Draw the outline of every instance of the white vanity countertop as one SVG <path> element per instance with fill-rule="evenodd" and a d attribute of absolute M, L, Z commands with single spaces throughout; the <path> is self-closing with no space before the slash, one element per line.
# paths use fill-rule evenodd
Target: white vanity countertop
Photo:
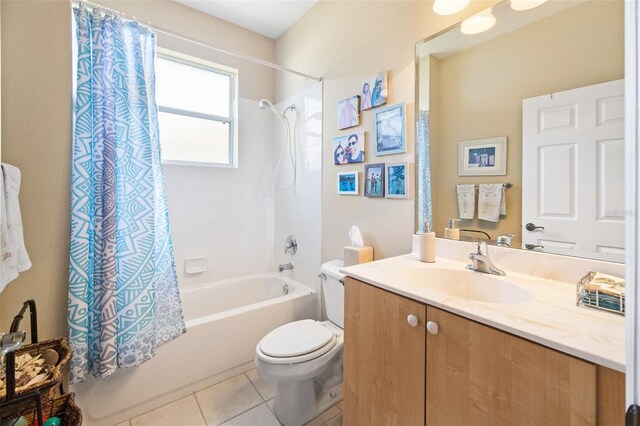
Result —
<path fill-rule="evenodd" d="M 625 371 L 625 316 L 576 305 L 576 284 L 556 281 L 507 272 L 507 276 L 498 278 L 528 290 L 534 298 L 527 302 L 506 304 L 483 302 L 460 297 L 454 297 L 429 288 L 429 282 L 419 282 L 411 272 L 423 268 L 452 269 L 470 274 L 486 275 L 479 272 L 465 270 L 466 263 L 440 258 L 434 263 L 422 263 L 413 254 L 409 254 L 344 268 L 340 270 L 347 275 L 373 285 L 516 335 L 560 351 L 621 372 Z"/>

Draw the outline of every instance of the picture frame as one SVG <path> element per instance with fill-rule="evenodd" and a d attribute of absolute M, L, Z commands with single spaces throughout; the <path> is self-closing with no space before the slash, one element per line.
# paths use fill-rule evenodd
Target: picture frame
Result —
<path fill-rule="evenodd" d="M 361 163 L 365 161 L 366 143 L 366 132 L 357 132 L 333 138 L 333 151 L 334 165 L 339 165 L 357 163 Z"/>
<path fill-rule="evenodd" d="M 358 180 L 359 171 L 349 171 L 347 172 L 337 172 L 337 190 L 339 195 L 359 195 Z"/>
<path fill-rule="evenodd" d="M 375 152 L 376 156 L 388 155 L 392 154 L 403 153 L 407 151 L 406 142 L 406 132 L 405 103 L 400 103 L 386 107 L 375 112 L 374 121 L 374 134 Z"/>
<path fill-rule="evenodd" d="M 408 184 L 409 180 L 408 162 L 401 162 L 399 163 L 391 163 L 386 165 L 386 178 L 385 197 L 390 198 L 405 199 L 410 198 L 408 194 L 409 190 Z"/>
<path fill-rule="evenodd" d="M 364 174 L 364 196 L 372 198 L 383 198 L 385 194 L 385 163 L 379 163 L 375 164 L 366 164 Z"/>
<path fill-rule="evenodd" d="M 349 98 L 344 99 L 338 102 L 337 106 L 338 120 L 338 129 L 341 130 L 357 126 L 360 124 L 360 96 L 356 95 Z"/>
<path fill-rule="evenodd" d="M 507 136 L 489 138 L 464 141 L 459 142 L 458 157 L 458 176 L 502 176 L 506 175 L 507 143 Z"/>
<path fill-rule="evenodd" d="M 382 71 L 368 79 L 363 81 L 360 90 L 361 103 L 360 103 L 362 111 L 386 104 L 388 97 L 388 71 Z"/>

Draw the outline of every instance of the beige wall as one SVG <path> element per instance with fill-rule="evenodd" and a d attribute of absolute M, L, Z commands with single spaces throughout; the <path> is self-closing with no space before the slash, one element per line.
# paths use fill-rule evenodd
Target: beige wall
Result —
<path fill-rule="evenodd" d="M 459 217 L 455 188 L 456 183 L 512 182 L 515 186 L 507 191 L 507 216 L 495 224 L 475 219 L 462 221 L 461 227 L 486 230 L 495 239 L 499 233 L 514 232 L 518 242 L 521 238 L 522 99 L 622 78 L 624 74 L 624 1 L 614 1 L 585 3 L 530 26 L 435 62 L 439 98 L 431 100 L 432 113 L 438 117 L 432 129 L 432 144 L 434 224 L 437 235 L 442 236 L 448 218 Z M 461 177 L 457 175 L 458 141 L 495 137 L 508 136 L 507 176 Z"/>
<path fill-rule="evenodd" d="M 69 233 L 71 109 L 71 31 L 69 3 L 46 1 L 2 1 L 2 161 L 18 166 L 23 174 L 20 197 L 25 235 L 25 241 L 33 266 L 8 285 L 0 297 L 0 331 L 8 330 L 11 318 L 16 314 L 24 300 L 34 298 L 38 305 L 39 330 L 41 338 L 66 334 L 66 315 Z"/>
<path fill-rule="evenodd" d="M 472 6 L 465 12 L 453 17 L 438 17 L 431 11 L 431 1 L 321 1 L 276 41 L 276 56 L 278 63 L 310 74 L 323 77 L 323 207 L 322 260 L 343 256 L 343 247 L 349 243 L 347 234 L 351 225 L 357 224 L 362 231 L 365 242 L 374 246 L 375 255 L 377 259 L 409 252 L 411 245 L 411 235 L 414 231 L 414 212 L 415 188 L 411 188 L 409 200 L 381 199 L 336 195 L 336 175 L 337 171 L 358 170 L 361 184 L 364 165 L 333 166 L 332 139 L 347 132 L 337 130 L 337 118 L 336 105 L 339 100 L 358 94 L 362 80 L 382 70 L 389 70 L 389 104 L 405 102 L 407 114 L 407 140 L 408 150 L 407 154 L 375 157 L 371 141 L 373 110 L 365 111 L 361 117 L 361 125 L 351 130 L 367 132 L 366 163 L 408 161 L 413 164 L 415 76 L 415 43 L 420 40 L 495 2 L 472 2 Z M 309 84 L 300 78 L 278 74 L 276 80 L 277 99 L 284 99 Z M 411 173 L 416 172 L 411 163 Z"/>
<path fill-rule="evenodd" d="M 7 286 L 0 296 L 0 331 L 8 330 L 12 318 L 26 298 L 35 298 L 39 309 L 39 331 L 42 338 L 66 334 L 67 285 L 69 253 L 71 130 L 71 75 L 72 71 L 71 32 L 71 9 L 69 1 L 18 1 L 2 0 L 2 9 L 2 161 L 16 165 L 22 172 L 21 202 L 26 245 L 34 267 Z M 191 37 L 216 45 L 273 61 L 275 45 L 273 40 L 170 1 L 99 1 L 104 5 Z M 159 45 L 169 48 L 182 49 L 187 53 L 238 68 L 240 72 L 240 96 L 255 99 L 274 97 L 272 70 L 208 51 L 199 47 L 188 47 L 185 43 L 159 35 Z"/>
<path fill-rule="evenodd" d="M 93 2 L 135 17 L 142 22 L 149 22 L 154 25 L 208 44 L 260 58 L 269 61 L 274 61 L 275 51 L 275 44 L 274 40 L 225 21 L 184 6 L 173 1 L 161 0 L 94 0 Z M 251 99 L 274 99 L 274 71 L 270 68 L 186 42 L 171 36 L 158 32 L 158 45 L 167 48 L 222 64 L 239 70 L 239 96 Z"/>

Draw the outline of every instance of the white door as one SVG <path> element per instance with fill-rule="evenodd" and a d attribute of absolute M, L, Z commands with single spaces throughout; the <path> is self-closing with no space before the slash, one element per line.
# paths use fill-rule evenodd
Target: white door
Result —
<path fill-rule="evenodd" d="M 543 251 L 605 260 L 624 262 L 625 217 L 624 164 L 624 79 L 523 100 L 523 134 L 522 233 L 523 249 L 527 244 L 544 246 Z M 526 224 L 533 224 L 540 229 L 528 230 Z"/>

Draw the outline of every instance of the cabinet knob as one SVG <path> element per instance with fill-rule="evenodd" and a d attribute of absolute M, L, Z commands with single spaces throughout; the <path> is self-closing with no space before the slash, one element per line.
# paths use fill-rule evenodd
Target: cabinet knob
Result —
<path fill-rule="evenodd" d="M 439 329 L 439 327 L 437 323 L 430 321 L 428 321 L 426 326 L 427 330 L 429 333 L 434 335 L 438 333 Z"/>
<path fill-rule="evenodd" d="M 419 320 L 417 316 L 415 315 L 408 315 L 407 320 L 408 324 L 412 327 L 416 327 L 418 324 Z"/>

